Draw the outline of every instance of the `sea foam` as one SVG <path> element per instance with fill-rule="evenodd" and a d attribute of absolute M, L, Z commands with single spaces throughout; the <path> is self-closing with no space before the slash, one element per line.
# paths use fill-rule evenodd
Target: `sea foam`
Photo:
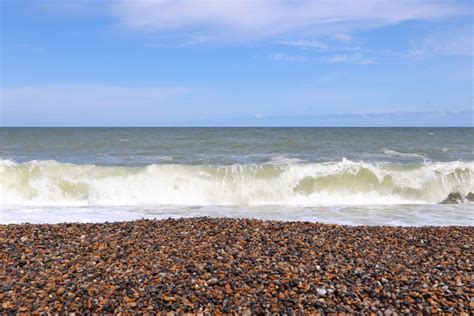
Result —
<path fill-rule="evenodd" d="M 399 164 L 358 162 L 345 159 L 337 162 L 315 163 L 304 163 L 296 161 L 281 163 L 212 165 L 154 164 L 142 167 L 103 166 L 89 164 L 70 164 L 50 160 L 19 163 L 8 160 L 0 160 L 0 204 L 11 206 L 102 206 L 187 205 L 248 205 L 314 206 L 321 205 L 383 205 L 406 204 L 433 204 L 441 202 L 450 192 L 459 192 L 463 195 L 474 191 L 474 162 L 427 162 L 416 164 Z"/>

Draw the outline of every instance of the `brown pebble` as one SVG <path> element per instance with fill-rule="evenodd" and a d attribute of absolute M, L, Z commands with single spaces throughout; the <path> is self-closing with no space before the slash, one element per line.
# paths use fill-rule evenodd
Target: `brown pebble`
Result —
<path fill-rule="evenodd" d="M 294 314 L 357 314 L 392 315 L 426 313 L 467 314 L 474 309 L 474 303 L 470 301 L 472 276 L 473 248 L 465 245 L 474 244 L 474 227 L 380 227 L 328 225 L 302 222 L 283 222 L 240 219 L 194 218 L 190 219 L 146 220 L 99 224 L 15 225 L 0 225 L 0 314 L 40 313 L 51 314 L 153 314 L 157 312 L 176 314 L 267 314 L 271 313 Z"/>

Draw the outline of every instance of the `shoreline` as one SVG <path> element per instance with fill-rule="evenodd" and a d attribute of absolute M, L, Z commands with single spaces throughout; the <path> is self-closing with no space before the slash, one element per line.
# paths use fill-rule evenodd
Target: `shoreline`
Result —
<path fill-rule="evenodd" d="M 21 208 L 4 206 L 0 215 L 0 225 L 17 224 L 27 224 L 104 223 L 133 221 L 146 219 L 157 220 L 203 217 L 218 218 L 251 219 L 290 222 L 306 222 L 355 226 L 423 227 L 472 226 L 472 213 L 474 213 L 474 204 L 451 204 L 447 205 L 435 204 L 407 204 L 405 205 L 363 205 L 317 206 L 313 207 L 305 206 L 296 206 L 292 207 L 271 205 L 255 206 L 192 206 L 134 207 L 130 206 L 90 207 L 54 207 L 42 206 Z"/>
<path fill-rule="evenodd" d="M 291 312 L 302 311 L 318 313 L 341 312 L 352 313 L 380 311 L 386 315 L 398 313 L 468 313 L 474 310 L 471 275 L 472 269 L 474 234 L 474 226 L 434 226 L 412 227 L 388 226 L 349 226 L 303 222 L 287 222 L 207 217 L 103 223 L 17 224 L 0 225 L 0 285 L 0 313 L 19 312 L 90 312 L 105 313 L 161 311 L 227 313 Z"/>

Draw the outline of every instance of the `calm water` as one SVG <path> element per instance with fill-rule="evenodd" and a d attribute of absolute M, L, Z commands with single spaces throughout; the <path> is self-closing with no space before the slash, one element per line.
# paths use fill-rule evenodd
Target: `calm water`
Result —
<path fill-rule="evenodd" d="M 304 220 L 351 224 L 428 225 L 473 225 L 474 204 L 438 205 L 450 192 L 459 192 L 464 195 L 474 191 L 474 129 L 470 128 L 50 128 L 2 128 L 0 132 L 0 222 L 112 221 L 145 217 L 216 216 L 251 217 L 285 220 Z"/>

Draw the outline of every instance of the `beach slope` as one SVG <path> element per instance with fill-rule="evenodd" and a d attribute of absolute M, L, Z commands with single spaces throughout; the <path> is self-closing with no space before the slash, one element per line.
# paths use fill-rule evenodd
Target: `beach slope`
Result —
<path fill-rule="evenodd" d="M 427 314 L 440 312 L 469 313 L 473 308 L 472 268 L 474 237 L 474 227 L 356 227 L 298 222 L 281 222 L 239 219 L 194 218 L 189 219 L 147 220 L 100 224 L 0 225 L 0 313 L 19 312 L 93 312 L 102 313 L 170 311 L 185 312 L 285 312 L 305 311 L 318 313 L 337 312 L 382 312 L 386 315 L 403 312 L 421 312 Z"/>

